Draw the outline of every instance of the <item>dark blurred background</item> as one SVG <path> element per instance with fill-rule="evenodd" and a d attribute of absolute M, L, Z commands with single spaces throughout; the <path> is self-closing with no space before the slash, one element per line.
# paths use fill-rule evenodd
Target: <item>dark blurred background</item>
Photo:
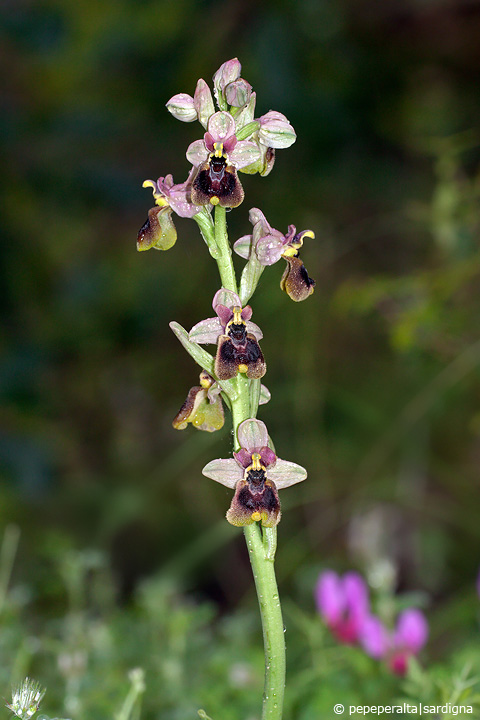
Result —
<path fill-rule="evenodd" d="M 232 493 L 200 475 L 205 462 L 231 453 L 230 420 L 218 434 L 172 430 L 171 422 L 191 386 L 198 383 L 198 370 L 167 327 L 173 318 L 188 328 L 211 313 L 211 300 L 220 283 L 194 222 L 178 219 L 178 244 L 167 253 L 136 253 L 136 234 L 153 202 L 142 181 L 172 172 L 177 183 L 187 176 L 186 146 L 203 134 L 199 123 L 181 124 L 166 111 L 165 103 L 175 92 L 193 93 L 198 77 L 208 80 L 224 60 L 237 56 L 257 94 L 257 115 L 274 108 L 288 116 L 299 137 L 293 148 L 280 152 L 270 177 L 242 176 L 246 202 L 228 216 L 231 240 L 249 231 L 248 208 L 260 206 L 273 226 L 285 232 L 289 222 L 316 232 L 301 255 L 317 284 L 315 294 L 303 304 L 292 303 L 279 289 L 280 264 L 266 271 L 253 302 L 255 320 L 262 328 L 272 402 L 260 410 L 281 457 L 301 463 L 309 470 L 309 481 L 282 493 L 284 515 L 279 530 L 278 574 L 281 587 L 312 607 L 311 590 L 319 567 L 358 568 L 379 585 L 388 581 L 398 590 L 423 590 L 436 613 L 449 613 L 451 632 L 464 597 L 471 593 L 479 562 L 480 358 L 479 221 L 480 3 L 473 0 L 309 0 L 214 2 L 131 0 L 3 0 L 1 14 L 1 67 L 2 309 L 0 379 L 0 524 L 15 522 L 22 530 L 17 573 L 37 582 L 46 601 L 55 593 L 46 580 L 52 548 L 100 548 L 110 557 L 119 599 L 127 601 L 140 578 L 159 571 L 175 576 L 182 587 L 232 610 L 252 588 L 242 534 L 223 520 Z"/>

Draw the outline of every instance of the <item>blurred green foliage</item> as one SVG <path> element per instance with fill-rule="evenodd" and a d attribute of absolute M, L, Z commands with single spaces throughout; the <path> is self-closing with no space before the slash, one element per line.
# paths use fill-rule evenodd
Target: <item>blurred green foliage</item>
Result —
<path fill-rule="evenodd" d="M 14 574 L 32 625 L 26 633 L 20 615 L 10 618 L 7 635 L 18 653 L 13 670 L 6 660 L 1 683 L 31 671 L 38 637 L 43 651 L 72 642 L 76 632 L 88 643 L 85 627 L 64 618 L 69 553 L 93 547 L 113 573 L 102 587 L 109 613 L 97 615 L 106 644 L 87 665 L 81 684 L 99 719 L 121 705 L 128 688 L 127 671 L 143 662 L 135 636 L 153 644 L 145 681 L 159 672 L 174 674 L 145 716 L 182 706 L 181 718 L 202 703 L 215 720 L 228 720 L 224 704 L 234 701 L 240 718 L 258 707 L 260 657 L 256 632 L 250 570 L 241 534 L 223 521 L 231 493 L 200 476 L 203 464 L 232 450 L 228 428 L 219 433 L 175 432 L 170 423 L 198 375 L 196 369 L 167 328 L 172 318 L 189 327 L 209 314 L 219 279 L 193 222 L 178 220 L 179 242 L 169 253 L 135 254 L 135 237 L 152 202 L 141 181 L 172 172 L 177 182 L 186 178 L 185 148 L 200 135 L 198 125 L 175 122 L 163 105 L 175 92 L 193 92 L 198 76 L 208 80 L 223 61 L 237 55 L 258 96 L 257 109 L 283 111 L 299 134 L 295 147 L 279 153 L 270 177 L 242 176 L 247 200 L 229 219 L 232 240 L 248 231 L 248 208 L 259 205 L 275 228 L 312 228 L 317 234 L 301 254 L 318 287 L 310 300 L 298 306 L 279 291 L 280 267 L 266 271 L 253 302 L 256 322 L 262 327 L 272 401 L 261 410 L 280 455 L 308 467 L 309 481 L 284 493 L 277 566 L 282 596 L 289 596 L 314 626 L 312 587 L 320 567 L 357 567 L 381 585 L 385 578 L 400 591 L 422 590 L 432 630 L 427 663 L 466 653 L 465 644 L 479 633 L 472 590 L 479 562 L 480 353 L 479 150 L 480 6 L 467 0 L 314 1 L 224 2 L 5 0 L 0 11 L 2 245 L 0 357 L 0 527 L 13 521 L 22 531 Z M 387 679 L 355 667 L 367 661 L 349 650 L 331 647 L 332 665 L 305 647 L 314 631 L 288 633 L 297 681 L 290 697 L 292 718 L 318 717 L 329 704 L 317 689 L 320 667 L 331 667 L 331 693 L 347 672 L 360 697 L 389 692 Z M 224 681 L 232 662 L 246 662 L 254 698 Z M 154 619 L 142 592 L 159 576 L 158 603 L 165 617 Z M 161 622 L 168 654 L 160 659 L 151 628 Z M 192 669 L 174 632 L 196 644 Z M 211 697 L 202 689 L 207 673 L 218 680 L 218 693 Z M 36 676 L 45 685 L 55 666 L 41 663 Z M 51 702 L 60 713 L 61 691 L 49 687 Z M 189 607 L 191 592 L 200 603 L 198 613 Z M 227 613 L 225 623 L 214 621 L 218 608 Z M 51 567 L 64 562 L 63 580 Z"/>
<path fill-rule="evenodd" d="M 0 611 L 0 683 L 7 688 L 10 680 L 19 683 L 27 673 L 41 676 L 48 689 L 40 710 L 50 713 L 61 711 L 68 718 L 107 720 L 154 720 L 180 720 L 197 717 L 198 708 L 207 708 L 208 718 L 229 720 L 257 717 L 263 682 L 263 657 L 259 616 L 254 607 L 219 617 L 214 604 L 185 597 L 166 575 L 154 575 L 138 585 L 128 611 L 115 603 L 107 558 L 97 551 L 72 551 L 52 546 L 49 553 L 49 567 L 52 579 L 60 580 L 66 597 L 62 611 L 44 619 L 39 628 L 32 597 L 16 584 L 3 596 Z M 330 716 L 333 706 L 340 701 L 346 708 L 361 705 L 467 705 L 475 709 L 468 717 L 480 717 L 479 649 L 477 639 L 469 638 L 446 665 L 430 664 L 427 671 L 411 660 L 408 677 L 400 680 L 355 647 L 338 646 L 313 612 L 308 612 L 288 599 L 283 606 L 288 637 L 288 691 L 284 716 L 306 720 Z M 10 526 L 3 541 L 3 551 L 17 539 L 17 531 Z M 37 720 L 50 720 L 50 715 L 40 715 Z M 409 713 L 395 713 L 396 717 L 410 717 Z M 455 716 L 446 712 L 445 720 Z"/>

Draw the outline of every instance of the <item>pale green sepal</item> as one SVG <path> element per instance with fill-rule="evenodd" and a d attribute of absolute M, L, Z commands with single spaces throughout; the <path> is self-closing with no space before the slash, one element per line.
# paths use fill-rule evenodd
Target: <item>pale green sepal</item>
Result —
<path fill-rule="evenodd" d="M 275 483 L 277 490 L 280 490 L 303 481 L 307 478 L 307 473 L 306 469 L 296 463 L 295 463 L 277 458 L 276 464 L 269 467 L 268 474 L 269 479 Z"/>
<path fill-rule="evenodd" d="M 251 417 L 256 417 L 257 412 L 261 394 L 261 383 L 260 379 L 251 379 L 250 382 L 250 386 L 249 390 L 250 394 L 250 399 Z"/>
<path fill-rule="evenodd" d="M 273 563 L 275 559 L 275 555 L 277 546 L 277 527 L 276 526 L 272 527 L 262 527 L 262 537 L 265 554 L 265 559 Z"/>
<path fill-rule="evenodd" d="M 252 234 L 248 235 L 245 235 L 238 239 L 234 244 L 233 248 L 236 254 L 243 258 L 243 259 L 248 260 L 250 256 L 251 249 L 252 243 Z"/>
<path fill-rule="evenodd" d="M 248 302 L 248 301 L 253 294 L 257 286 L 259 280 L 265 268 L 258 260 L 255 252 L 251 251 L 249 260 L 244 267 L 241 277 L 239 295 L 243 308 Z"/>
<path fill-rule="evenodd" d="M 179 341 L 194 360 L 208 373 L 213 377 L 214 375 L 214 360 L 213 356 L 194 342 L 190 341 L 188 333 L 179 323 L 173 321 L 169 323 L 169 325 Z"/>
<path fill-rule="evenodd" d="M 169 326 L 188 353 L 206 372 L 210 374 L 222 389 L 230 398 L 234 399 L 237 394 L 237 389 L 235 380 L 225 380 L 219 381 L 216 377 L 214 371 L 214 357 L 196 343 L 191 341 L 188 333 L 179 323 L 172 321 Z"/>
<path fill-rule="evenodd" d="M 242 127 L 241 129 L 236 131 L 236 136 L 239 141 L 244 140 L 251 137 L 254 133 L 258 131 L 260 127 L 260 123 L 257 121 L 253 121 L 255 122 L 250 122 Z"/>
<path fill-rule="evenodd" d="M 271 394 L 267 387 L 265 385 L 261 384 L 260 388 L 260 392 L 259 405 L 263 405 L 268 403 L 269 402 L 271 398 Z"/>
<path fill-rule="evenodd" d="M 267 446 L 269 437 L 265 423 L 253 418 L 248 418 L 239 425 L 237 429 L 237 434 L 240 447 L 253 451 L 254 448 L 261 448 Z"/>
<path fill-rule="evenodd" d="M 241 108 L 231 108 L 230 111 L 234 117 L 236 125 L 236 134 L 238 138 L 240 131 L 244 126 L 254 122 L 256 99 L 256 93 L 252 92 L 249 104 Z"/>

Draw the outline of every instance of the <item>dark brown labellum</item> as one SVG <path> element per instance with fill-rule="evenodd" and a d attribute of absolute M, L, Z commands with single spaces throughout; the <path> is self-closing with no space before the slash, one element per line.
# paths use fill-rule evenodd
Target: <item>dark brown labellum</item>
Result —
<path fill-rule="evenodd" d="M 233 342 L 235 346 L 240 347 L 244 347 L 247 341 L 247 328 L 245 322 L 237 323 L 231 322 L 226 333 Z"/>
<path fill-rule="evenodd" d="M 302 261 L 298 256 L 287 256 L 283 256 L 287 263 L 287 266 L 281 280 L 280 285 L 281 289 L 285 291 L 291 299 L 297 302 L 304 300 L 314 292 L 315 282 L 312 278 L 310 278 Z"/>
<path fill-rule="evenodd" d="M 231 379 L 236 376 L 238 372 L 246 372 L 247 378 L 262 378 L 266 371 L 266 364 L 258 342 L 253 334 L 247 333 L 244 344 L 238 342 L 227 335 L 220 336 L 218 343 L 215 364 L 215 374 L 221 380 Z"/>
<path fill-rule="evenodd" d="M 193 203 L 197 205 L 218 204 L 223 207 L 230 208 L 234 208 L 241 204 L 244 198 L 244 193 L 243 188 L 238 178 L 236 168 L 232 165 L 228 164 L 225 156 L 217 157 L 213 154 L 208 161 L 199 166 L 197 173 L 193 182 L 191 194 Z"/>
<path fill-rule="evenodd" d="M 264 470 L 258 471 L 249 471 L 246 478 L 237 483 L 234 497 L 227 513 L 227 519 L 232 525 L 241 526 L 260 521 L 264 527 L 274 527 L 280 521 L 280 504 L 277 491 L 274 483 L 266 478 Z M 252 473 L 256 475 L 261 473 L 264 477 L 252 477 Z"/>

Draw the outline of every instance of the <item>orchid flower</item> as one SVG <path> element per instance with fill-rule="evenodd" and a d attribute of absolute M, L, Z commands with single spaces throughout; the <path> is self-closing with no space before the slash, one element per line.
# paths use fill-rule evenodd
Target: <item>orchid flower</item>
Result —
<path fill-rule="evenodd" d="M 155 182 L 151 180 L 144 181 L 143 186 L 152 188 L 156 206 L 149 210 L 147 220 L 138 233 L 137 244 L 137 250 L 142 251 L 152 248 L 163 250 L 168 250 L 175 244 L 177 237 L 177 232 L 171 217 L 173 212 L 182 217 L 191 218 L 203 209 L 192 203 L 190 198 L 192 177 L 194 173 L 193 169 L 184 183 L 174 185 L 172 174 L 160 178 Z"/>
<path fill-rule="evenodd" d="M 222 428 L 224 424 L 224 413 L 221 395 L 221 389 L 212 377 L 203 370 L 200 374 L 200 385 L 191 388 L 184 403 L 172 422 L 174 429 L 184 430 L 190 422 L 197 429 L 209 432 L 212 432 Z"/>
<path fill-rule="evenodd" d="M 236 376 L 238 372 L 245 373 L 247 377 L 253 379 L 263 377 L 266 371 L 266 364 L 258 342 L 263 336 L 259 327 L 251 322 L 252 310 L 248 305 L 242 308 L 240 299 L 236 293 L 222 288 L 215 294 L 212 305 L 218 317 L 205 319 L 197 324 L 189 332 L 189 339 L 200 344 L 217 344 L 217 351 L 215 361 L 215 373 L 218 379 L 223 380 L 230 379 Z"/>
<path fill-rule="evenodd" d="M 241 77 L 241 65 L 236 57 L 222 64 L 213 77 L 214 95 L 220 112 L 228 112 L 234 120 L 237 134 L 241 130 L 239 141 L 247 140 L 256 146 L 256 153 L 252 152 L 247 162 L 242 162 L 248 158 L 243 156 L 241 167 L 233 158 L 228 158 L 229 165 L 248 174 L 260 173 L 264 177 L 272 170 L 275 160 L 275 150 L 289 147 L 296 141 L 296 133 L 287 118 L 280 112 L 272 110 L 255 119 L 256 94 L 250 83 Z M 193 97 L 186 93 L 179 93 L 170 98 L 166 105 L 170 113 L 176 118 L 184 122 L 191 122 L 198 120 L 206 130 L 210 120 L 215 113 L 215 107 L 211 91 L 205 80 L 199 78 Z M 204 204 L 219 196 L 213 193 Z M 221 164 L 220 160 L 216 165 L 216 174 Z M 191 162 L 195 167 L 199 167 L 200 162 Z M 236 205 L 222 205 L 226 207 L 236 207 Z M 237 186 L 238 196 L 242 194 Z M 208 159 L 203 158 L 202 166 Z M 229 202 L 236 200 L 232 196 Z"/>
<path fill-rule="evenodd" d="M 208 129 L 202 140 L 198 140 L 191 143 L 187 150 L 187 158 L 197 170 L 192 187 L 192 200 L 198 205 L 218 205 L 231 208 L 236 207 L 243 201 L 244 193 L 243 188 L 237 176 L 237 170 L 252 164 L 260 158 L 260 153 L 256 144 L 247 140 L 238 140 L 235 133 L 236 129 L 235 121 L 230 113 L 221 111 L 211 116 L 208 122 Z"/>
<path fill-rule="evenodd" d="M 249 218 L 253 226 L 252 234 L 243 236 L 234 243 L 234 251 L 247 260 L 253 252 L 260 265 L 267 266 L 275 264 L 282 258 L 286 261 L 287 265 L 280 283 L 281 288 L 295 301 L 299 302 L 310 296 L 314 292 L 315 281 L 309 277 L 304 265 L 299 256 L 299 250 L 302 246 L 305 238 L 315 238 L 314 233 L 310 230 L 305 230 L 297 233 L 294 225 L 289 225 L 288 232 L 284 235 L 269 224 L 262 211 L 257 208 L 251 208 Z"/>
<path fill-rule="evenodd" d="M 202 474 L 230 488 L 235 488 L 235 494 L 226 516 L 228 521 L 235 526 L 244 526 L 260 521 L 264 527 L 274 527 L 280 520 L 280 505 L 277 491 L 302 481 L 307 477 L 307 471 L 298 464 L 279 459 L 269 445 L 268 431 L 264 423 L 255 419 L 249 419 L 239 424 L 238 437 L 241 449 L 233 453 L 234 457 L 229 459 L 217 459 L 210 462 L 203 468 Z"/>

